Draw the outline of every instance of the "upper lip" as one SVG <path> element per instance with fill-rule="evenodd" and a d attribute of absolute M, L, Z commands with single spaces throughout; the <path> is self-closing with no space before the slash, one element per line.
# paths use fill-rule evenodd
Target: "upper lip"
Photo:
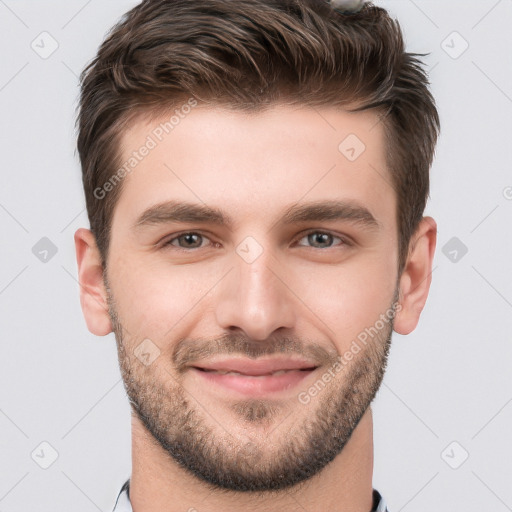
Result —
<path fill-rule="evenodd" d="M 298 370 L 313 369 L 319 366 L 313 362 L 305 359 L 287 358 L 278 358 L 262 360 L 255 360 L 244 358 L 233 358 L 229 359 L 219 359 L 214 361 L 200 362 L 193 365 L 193 367 L 205 370 L 216 371 L 232 371 L 251 376 L 263 375 L 282 370 Z"/>

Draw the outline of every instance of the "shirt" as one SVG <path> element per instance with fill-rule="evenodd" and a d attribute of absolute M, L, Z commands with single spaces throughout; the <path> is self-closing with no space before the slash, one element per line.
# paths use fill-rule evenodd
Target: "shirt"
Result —
<path fill-rule="evenodd" d="M 119 493 L 117 498 L 116 503 L 112 512 L 133 512 L 130 501 L 129 497 L 129 493 L 130 479 L 128 479 L 123 485 Z M 387 508 L 386 504 L 384 500 L 378 491 L 374 489 L 373 492 L 373 502 L 374 500 L 373 508 L 371 512 L 389 512 Z"/>

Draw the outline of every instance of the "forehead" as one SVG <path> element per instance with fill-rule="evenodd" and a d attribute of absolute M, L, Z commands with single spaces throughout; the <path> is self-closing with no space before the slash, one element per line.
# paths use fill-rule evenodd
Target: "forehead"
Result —
<path fill-rule="evenodd" d="M 351 113 L 339 109 L 279 106 L 257 113 L 234 111 L 219 107 L 197 107 L 177 112 L 149 121 L 139 117 L 121 137 L 121 160 L 124 167 L 123 188 L 113 217 L 132 217 L 150 206 L 170 199 L 197 202 L 231 211 L 235 217 L 252 219 L 277 214 L 283 206 L 303 200 L 326 200 L 347 199 L 365 203 L 385 214 L 394 213 L 395 200 L 386 164 L 383 126 L 374 110 Z"/>

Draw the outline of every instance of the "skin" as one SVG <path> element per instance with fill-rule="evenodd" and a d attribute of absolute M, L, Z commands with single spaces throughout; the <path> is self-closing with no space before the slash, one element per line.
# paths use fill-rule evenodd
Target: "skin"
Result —
<path fill-rule="evenodd" d="M 411 241 L 409 256 L 401 276 L 397 275 L 398 239 L 395 196 L 386 167 L 383 128 L 374 112 L 349 113 L 331 108 L 315 109 L 280 105 L 254 115 L 198 106 L 127 175 L 114 213 L 106 276 L 102 271 L 99 254 L 91 231 L 81 228 L 75 234 L 82 307 L 89 331 L 100 336 L 115 332 L 122 375 L 132 407 L 132 470 L 130 498 L 135 512 L 198 510 L 212 512 L 246 510 L 290 512 L 298 509 L 367 512 L 372 508 L 373 437 L 370 404 L 382 379 L 392 330 L 405 335 L 415 329 L 429 292 L 437 226 L 429 216 L 422 220 Z M 319 367 L 294 388 L 276 398 L 268 395 L 257 401 L 226 393 L 198 378 L 184 362 L 194 360 L 194 346 L 207 359 L 216 355 L 262 356 L 288 350 L 290 354 L 316 354 Z M 233 219 L 232 226 L 193 222 L 167 222 L 133 228 L 138 218 L 148 207 L 173 199 L 218 208 Z M 349 219 L 305 221 L 299 224 L 283 224 L 282 215 L 290 206 L 337 200 L 367 209 L 376 221 L 375 227 Z M 331 368 L 336 357 L 346 353 L 359 334 L 377 322 L 395 304 L 397 314 L 307 403 L 297 399 Z M 124 157 L 140 147 L 158 123 L 138 119 L 123 136 Z M 355 134 L 367 147 L 352 163 L 337 148 L 349 134 Z M 145 365 L 136 356 L 137 346 L 149 338 L 155 360 Z M 293 471 L 304 462 L 314 469 L 302 480 Z M 249 262 L 241 256 L 240 246 L 253 256 L 262 253 Z M 269 487 L 284 472 L 289 480 Z M 178 238 L 189 231 L 205 237 Z M 188 462 L 183 466 L 176 461 L 180 453 Z M 330 236 L 306 236 L 317 230 Z M 190 449 L 179 452 L 176 441 Z"/>

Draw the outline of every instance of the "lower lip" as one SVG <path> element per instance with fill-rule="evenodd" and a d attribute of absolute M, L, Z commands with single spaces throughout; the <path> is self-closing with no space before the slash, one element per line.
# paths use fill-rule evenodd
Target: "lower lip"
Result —
<path fill-rule="evenodd" d="M 193 371 L 209 383 L 216 385 L 242 393 L 246 395 L 258 396 L 289 390 L 296 386 L 312 373 L 315 370 L 294 370 L 278 375 L 252 376 L 231 374 L 223 374 L 200 370 L 193 367 Z"/>

